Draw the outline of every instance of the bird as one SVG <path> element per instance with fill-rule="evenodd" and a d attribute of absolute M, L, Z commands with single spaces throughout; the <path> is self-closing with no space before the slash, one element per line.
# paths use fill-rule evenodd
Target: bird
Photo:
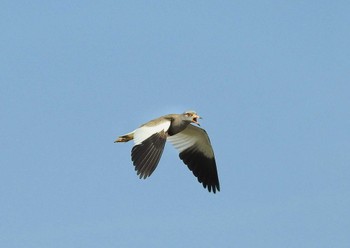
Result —
<path fill-rule="evenodd" d="M 152 120 L 142 125 L 133 131 L 124 135 L 118 137 L 113 143 L 127 142 L 133 139 L 134 145 L 131 151 L 131 159 L 139 177 L 145 179 L 153 173 L 159 162 L 167 140 L 178 150 L 180 159 L 187 165 L 199 182 L 210 192 L 215 193 L 220 190 L 220 186 L 214 152 L 209 138 L 207 132 L 201 128 L 198 119 L 203 119 L 195 111 L 190 110 L 180 114 L 168 114 Z M 192 125 L 192 123 L 197 125 L 199 126 Z"/>

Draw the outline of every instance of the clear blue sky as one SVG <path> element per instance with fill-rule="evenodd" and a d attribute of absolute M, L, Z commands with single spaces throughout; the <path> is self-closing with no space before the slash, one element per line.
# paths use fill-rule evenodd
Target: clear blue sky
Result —
<path fill-rule="evenodd" d="M 350 248 L 350 28 L 350 1 L 335 1 L 2 1 L 0 5 L 1 54 L 0 59 L 0 152 L 0 197 L 0 246 L 5 248 L 90 247 L 267 247 Z M 148 120 L 169 113 L 179 113 L 192 108 L 203 116 L 202 125 L 209 134 L 215 151 L 222 191 L 215 195 L 205 191 L 179 159 L 176 150 L 168 143 L 156 172 L 146 180 L 139 180 L 130 161 L 131 144 L 113 144 L 116 137 L 132 130 Z"/>

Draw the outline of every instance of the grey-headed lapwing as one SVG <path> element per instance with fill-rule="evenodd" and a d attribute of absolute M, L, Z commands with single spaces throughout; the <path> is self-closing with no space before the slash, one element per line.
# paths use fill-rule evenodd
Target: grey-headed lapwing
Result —
<path fill-rule="evenodd" d="M 220 191 L 220 187 L 214 153 L 209 138 L 205 130 L 190 123 L 198 124 L 198 119 L 202 118 L 193 111 L 188 111 L 182 114 L 169 114 L 150 121 L 142 125 L 133 131 L 118 138 L 115 142 L 127 142 L 133 139 L 135 144 L 132 149 L 131 156 L 136 171 L 140 178 L 145 178 L 150 176 L 157 166 L 161 157 L 166 141 L 168 139 L 179 152 L 179 156 L 197 178 L 200 183 L 211 192 L 216 193 L 216 191 Z"/>

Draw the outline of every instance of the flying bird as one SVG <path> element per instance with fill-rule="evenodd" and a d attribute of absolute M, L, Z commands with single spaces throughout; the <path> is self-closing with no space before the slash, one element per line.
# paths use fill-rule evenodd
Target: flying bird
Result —
<path fill-rule="evenodd" d="M 197 178 L 200 183 L 210 192 L 216 193 L 216 191 L 220 191 L 220 187 L 215 159 L 214 153 L 208 136 L 205 130 L 192 124 L 200 125 L 198 121 L 201 117 L 194 111 L 187 111 L 181 114 L 169 114 L 150 121 L 142 125 L 133 131 L 119 137 L 115 142 L 127 142 L 134 139 L 134 145 L 131 152 L 131 157 L 136 171 L 140 178 L 148 178 L 153 172 L 158 164 L 164 149 L 165 144 L 167 140 L 178 150 L 180 159 L 184 162 Z"/>

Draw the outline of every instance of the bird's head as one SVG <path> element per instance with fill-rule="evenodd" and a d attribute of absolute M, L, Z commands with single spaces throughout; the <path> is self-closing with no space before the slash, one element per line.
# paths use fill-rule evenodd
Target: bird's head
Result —
<path fill-rule="evenodd" d="M 200 122 L 199 124 L 198 119 L 202 119 L 202 117 L 198 116 L 196 112 L 191 110 L 192 111 L 187 111 L 183 113 L 184 119 L 187 121 L 197 124 L 199 126 L 200 126 Z"/>

